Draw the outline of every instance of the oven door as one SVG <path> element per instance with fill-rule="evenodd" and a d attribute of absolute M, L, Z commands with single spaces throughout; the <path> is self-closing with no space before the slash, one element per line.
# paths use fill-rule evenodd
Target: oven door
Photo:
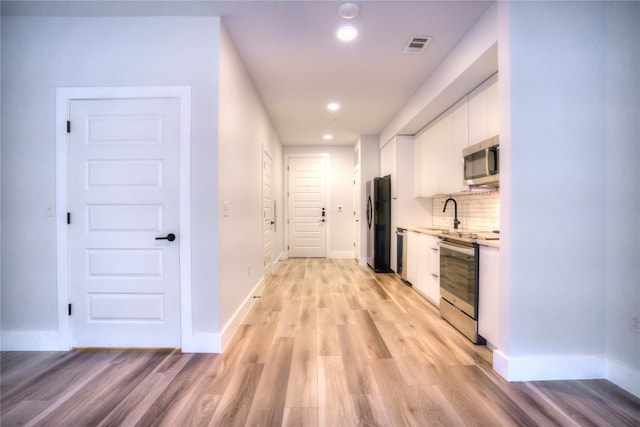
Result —
<path fill-rule="evenodd" d="M 440 289 L 442 298 L 446 300 L 474 319 L 477 319 L 477 293 L 478 289 L 477 276 L 477 246 L 472 246 L 460 245 L 447 241 L 440 241 Z"/>

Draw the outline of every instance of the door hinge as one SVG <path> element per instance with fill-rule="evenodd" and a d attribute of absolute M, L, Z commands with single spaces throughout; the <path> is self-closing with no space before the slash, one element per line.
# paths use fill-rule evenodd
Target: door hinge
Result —
<path fill-rule="evenodd" d="M 67 212 L 67 225 L 71 224 L 71 216 L 70 212 Z"/>
<path fill-rule="evenodd" d="M 70 302 L 68 305 L 68 315 L 71 316 L 72 314 L 72 305 Z"/>
<path fill-rule="evenodd" d="M 66 123 L 66 129 L 67 133 L 70 133 L 71 131 L 71 123 L 72 122 L 68 121 Z"/>

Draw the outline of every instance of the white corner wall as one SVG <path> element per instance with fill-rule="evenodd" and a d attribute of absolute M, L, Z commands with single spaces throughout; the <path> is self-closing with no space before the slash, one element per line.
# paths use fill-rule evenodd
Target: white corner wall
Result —
<path fill-rule="evenodd" d="M 509 4 L 511 109 L 510 162 L 511 188 L 509 213 L 510 225 L 509 245 L 510 249 L 510 329 L 507 378 L 511 380 L 545 379 L 596 378 L 603 376 L 605 304 L 605 245 L 600 243 L 605 241 L 605 190 L 606 171 L 603 161 L 606 153 L 605 104 L 605 45 L 601 36 L 605 31 L 604 8 L 602 3 L 565 2 L 561 3 L 518 2 Z"/>
<path fill-rule="evenodd" d="M 606 213 L 606 377 L 640 397 L 640 334 L 631 330 L 632 317 L 640 315 L 640 242 L 640 194 L 640 24 L 640 2 L 608 2 L 607 7 L 607 84 L 606 88 L 607 124 L 607 140 L 606 163 L 607 170 Z"/>
<path fill-rule="evenodd" d="M 608 378 L 636 394 L 640 394 L 640 335 L 630 332 L 630 316 L 640 305 L 637 283 L 639 246 L 629 236 L 639 234 L 638 150 L 638 74 L 639 68 L 638 4 L 617 2 L 512 2 L 501 6 L 499 25 L 509 27 L 501 30 L 500 47 L 501 113 L 507 107 L 511 119 L 501 125 L 501 145 L 508 184 L 502 188 L 502 226 L 507 228 L 500 248 L 508 253 L 501 257 L 502 319 L 501 347 L 494 357 L 494 367 L 509 380 L 523 380 Z"/>
<path fill-rule="evenodd" d="M 46 214 L 55 206 L 56 184 L 55 162 L 55 99 L 57 87 L 140 86 L 192 86 L 191 154 L 192 302 L 193 335 L 188 340 L 192 350 L 211 350 L 220 330 L 219 317 L 217 204 L 218 200 L 218 55 L 220 20 L 215 17 L 35 17 L 3 16 L 1 25 L 2 51 L 2 124 L 2 211 L 1 320 L 3 349 L 65 349 L 69 344 L 61 341 L 57 321 L 59 304 L 56 293 L 56 221 L 61 219 Z"/>
<path fill-rule="evenodd" d="M 223 347 L 233 333 L 253 302 L 253 295 L 259 294 L 265 278 L 263 274 L 263 250 L 262 239 L 263 231 L 262 209 L 263 149 L 272 157 L 273 180 L 272 185 L 272 198 L 277 204 L 278 221 L 272 234 L 274 260 L 282 255 L 283 245 L 282 149 L 279 140 L 226 28 L 222 24 L 220 54 L 220 119 L 218 180 L 219 184 L 218 207 L 218 223 L 220 239 L 219 267 L 220 271 L 220 320 Z M 223 214 L 223 203 L 228 205 L 228 216 Z"/>

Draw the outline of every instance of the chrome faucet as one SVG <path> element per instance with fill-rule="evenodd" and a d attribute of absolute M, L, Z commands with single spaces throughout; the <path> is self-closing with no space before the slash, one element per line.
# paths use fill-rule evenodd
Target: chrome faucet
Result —
<path fill-rule="evenodd" d="M 458 229 L 458 226 L 460 223 L 457 216 L 457 204 L 456 200 L 450 197 L 445 201 L 444 207 L 442 212 L 444 213 L 446 210 L 448 202 L 451 201 L 454 203 L 454 219 L 453 221 L 454 229 Z"/>

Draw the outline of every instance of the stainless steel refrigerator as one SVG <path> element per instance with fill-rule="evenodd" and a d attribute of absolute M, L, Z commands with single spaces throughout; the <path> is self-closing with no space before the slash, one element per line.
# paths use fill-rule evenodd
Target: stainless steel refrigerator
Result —
<path fill-rule="evenodd" d="M 367 222 L 368 226 L 367 245 L 367 263 L 375 272 L 391 272 L 390 263 L 391 237 L 391 178 L 389 175 L 381 178 L 375 178 L 371 181 L 367 181 L 366 191 L 367 195 Z"/>

